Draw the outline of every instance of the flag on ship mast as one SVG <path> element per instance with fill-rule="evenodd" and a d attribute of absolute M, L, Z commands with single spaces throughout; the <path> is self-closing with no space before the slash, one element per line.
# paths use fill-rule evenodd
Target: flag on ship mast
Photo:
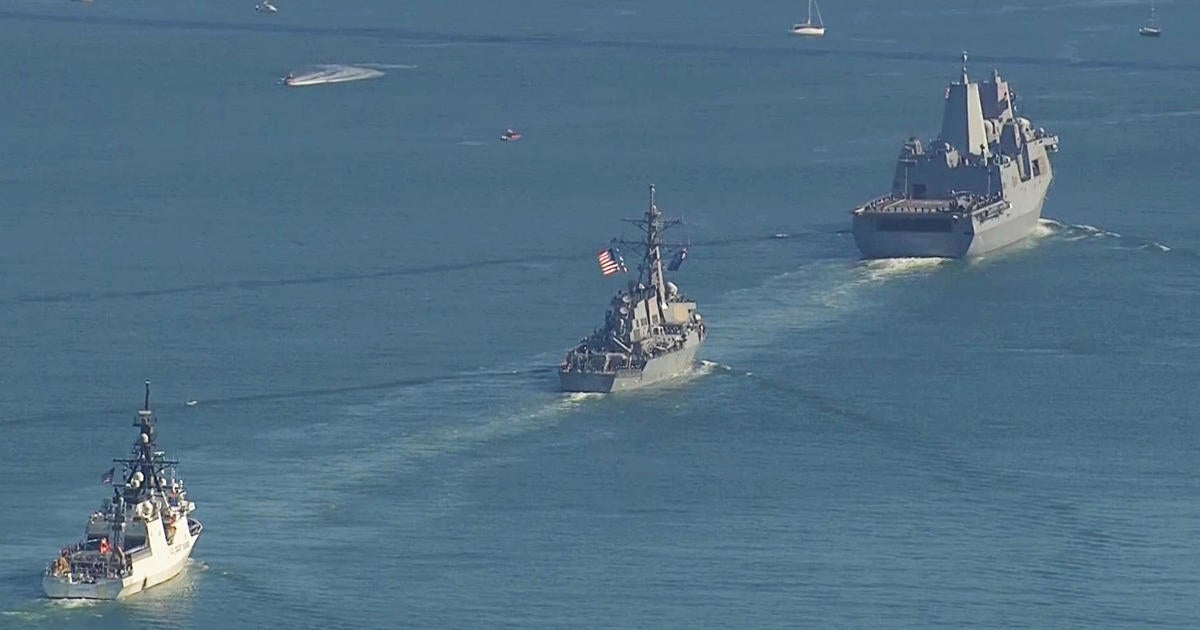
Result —
<path fill-rule="evenodd" d="M 609 248 L 598 252 L 597 257 L 601 271 L 604 276 L 608 276 L 617 273 L 625 273 L 627 270 L 618 249 L 613 248 Z"/>

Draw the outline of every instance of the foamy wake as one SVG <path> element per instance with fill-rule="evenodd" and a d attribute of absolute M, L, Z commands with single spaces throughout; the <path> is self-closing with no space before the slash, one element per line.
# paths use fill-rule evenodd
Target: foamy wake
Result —
<path fill-rule="evenodd" d="M 1034 236 L 1040 238 L 1055 236 L 1070 241 L 1074 241 L 1092 238 L 1121 238 L 1121 234 L 1086 224 L 1066 224 L 1052 219 L 1042 218 L 1035 229 Z"/>
<path fill-rule="evenodd" d="M 721 373 L 733 375 L 741 375 L 750 376 L 754 373 L 750 371 L 741 370 L 728 365 L 702 359 L 696 371 L 706 374 Z"/>
<path fill-rule="evenodd" d="M 508 411 L 500 410 L 476 423 L 440 427 L 415 433 L 403 439 L 400 449 L 403 454 L 412 459 L 425 459 L 465 451 L 487 443 L 555 425 L 573 410 L 601 396 L 597 394 L 571 394 L 549 401 L 534 404 Z"/>
<path fill-rule="evenodd" d="M 289 85 L 297 87 L 339 83 L 372 79 L 383 76 L 384 72 L 373 68 L 340 64 L 325 64 L 306 71 L 291 73 L 291 80 Z"/>
<path fill-rule="evenodd" d="M 399 69 L 403 70 L 410 69 L 416 69 L 420 67 L 415 64 L 376 63 L 358 63 L 354 66 L 387 70 L 385 69 Z"/>
<path fill-rule="evenodd" d="M 371 403 L 351 406 L 345 410 L 345 422 L 354 423 L 360 419 L 370 419 L 398 427 L 417 419 L 421 428 L 398 435 L 392 432 L 363 444 L 357 449 L 337 455 L 328 465 L 343 479 L 368 478 L 399 467 L 483 447 L 490 443 L 555 426 L 583 406 L 597 403 L 609 395 L 596 393 L 547 393 L 535 395 L 530 401 L 526 390 L 503 387 L 472 381 L 442 384 L 437 387 L 403 391 Z M 685 386 L 692 381 L 720 371 L 734 371 L 713 361 L 699 361 L 694 369 L 676 378 L 622 395 L 637 395 L 667 388 Z M 437 409 L 444 422 L 427 423 L 413 414 L 413 409 Z"/>
<path fill-rule="evenodd" d="M 864 279 L 871 282 L 880 282 L 901 277 L 931 273 L 954 260 L 949 258 L 912 257 L 910 258 L 898 258 L 878 259 L 863 261 L 860 266 L 864 273 Z"/>
<path fill-rule="evenodd" d="M 581 406 L 597 402 L 604 395 L 580 393 L 562 394 L 546 392 L 530 394 L 528 389 L 507 384 L 466 380 L 398 391 L 379 400 L 346 408 L 338 425 L 342 431 L 349 427 L 367 427 L 368 432 L 385 425 L 389 428 L 364 437 L 355 446 L 332 455 L 326 464 L 339 480 L 349 482 L 373 478 L 441 457 L 483 448 L 491 443 L 555 426 Z"/>
<path fill-rule="evenodd" d="M 1116 232 L 1087 224 L 1066 224 L 1056 220 L 1043 218 L 1039 222 L 1034 234 L 1036 238 L 1058 238 L 1070 242 L 1089 240 L 1110 240 L 1119 242 L 1123 248 L 1151 251 L 1163 253 L 1172 251 L 1171 247 L 1161 242 L 1133 237 L 1128 237 Z"/>
<path fill-rule="evenodd" d="M 77 598 L 71 598 L 69 599 L 53 599 L 47 600 L 50 606 L 57 608 L 67 609 L 84 608 L 88 608 L 96 606 L 100 600 Z"/>
<path fill-rule="evenodd" d="M 1045 238 L 1052 236 L 1068 226 L 1056 220 L 1045 218 L 1040 218 L 1031 236 L 1037 239 Z"/>

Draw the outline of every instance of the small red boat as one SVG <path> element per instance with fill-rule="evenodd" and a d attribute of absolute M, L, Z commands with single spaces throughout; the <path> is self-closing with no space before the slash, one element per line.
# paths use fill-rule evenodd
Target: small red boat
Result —
<path fill-rule="evenodd" d="M 509 128 L 500 136 L 500 140 L 508 142 L 515 142 L 521 140 L 522 134 L 517 131 L 513 129 Z"/>

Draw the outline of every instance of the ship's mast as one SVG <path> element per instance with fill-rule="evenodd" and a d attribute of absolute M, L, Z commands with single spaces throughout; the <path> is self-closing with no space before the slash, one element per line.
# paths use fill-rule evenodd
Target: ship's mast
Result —
<path fill-rule="evenodd" d="M 646 255 L 649 268 L 651 285 L 655 287 L 660 301 L 666 298 L 665 285 L 661 256 L 661 235 L 663 218 L 655 203 L 655 185 L 649 185 L 649 206 L 646 213 L 646 234 L 647 238 L 646 245 Z"/>
<path fill-rule="evenodd" d="M 655 185 L 649 185 L 649 206 L 641 219 L 625 219 L 625 221 L 639 227 L 644 232 L 644 240 L 636 243 L 619 240 L 618 243 L 643 249 L 643 260 L 639 268 L 638 278 L 629 280 L 631 293 L 636 287 L 635 285 L 644 281 L 658 292 L 659 301 L 666 300 L 665 281 L 662 259 L 662 248 L 669 245 L 662 241 L 662 233 L 669 228 L 682 222 L 678 219 L 665 219 L 655 204 Z"/>
<path fill-rule="evenodd" d="M 166 468 L 177 464 L 177 462 L 164 459 L 162 451 L 156 451 L 156 418 L 149 406 L 150 381 L 145 381 L 146 388 L 143 408 L 139 410 L 132 425 L 138 428 L 139 434 L 131 450 L 131 457 L 127 459 L 113 459 L 114 463 L 119 463 L 125 466 L 125 485 L 123 492 L 126 503 L 135 504 L 145 499 L 152 490 L 165 490 L 160 481 L 160 477 Z"/>

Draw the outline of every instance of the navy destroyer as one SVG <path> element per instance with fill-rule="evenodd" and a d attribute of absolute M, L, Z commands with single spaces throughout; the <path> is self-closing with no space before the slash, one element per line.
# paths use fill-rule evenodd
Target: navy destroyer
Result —
<path fill-rule="evenodd" d="M 156 444 L 156 419 L 149 406 L 149 385 L 147 381 L 145 403 L 132 424 L 139 430 L 130 458 L 112 460 L 123 468 L 118 478 L 116 465 L 102 476 L 102 483 L 114 485 L 114 493 L 89 517 L 82 540 L 62 549 L 45 571 L 43 589 L 49 598 L 119 599 L 134 594 L 171 579 L 182 571 L 203 528 L 201 523 L 190 516 L 197 506 L 187 498 L 184 482 L 176 477 L 176 461 L 167 460 Z"/>
<path fill-rule="evenodd" d="M 968 80 L 967 55 L 963 52 L 961 78 L 947 87 L 940 135 L 927 148 L 915 137 L 903 143 L 890 192 L 852 210 L 853 235 L 858 248 L 866 258 L 913 257 L 973 257 L 1014 243 L 1028 236 L 1036 227 L 1053 174 L 1049 154 L 1058 151 L 1058 137 L 1032 125 L 1029 119 L 1016 115 L 1016 96 L 996 70 L 990 80 L 979 83 Z"/>
<path fill-rule="evenodd" d="M 560 367 L 560 383 L 563 391 L 604 393 L 638 388 L 684 374 L 692 368 L 697 350 L 706 338 L 706 327 L 694 301 L 684 296 L 674 283 L 667 281 L 664 271 L 676 271 L 687 255 L 686 245 L 668 245 L 661 240 L 663 231 L 681 222 L 677 219 L 665 219 L 655 204 L 655 188 L 651 185 L 649 206 L 642 218 L 625 220 L 643 230 L 644 239 L 637 242 L 614 240 L 614 244 L 629 246 L 641 251 L 642 257 L 636 277 L 631 276 L 625 289 L 618 291 L 611 301 L 603 326 L 581 340 L 577 346 L 569 351 Z M 603 274 L 607 276 L 627 271 L 619 249 L 614 247 L 599 251 L 597 257 Z M 663 249 L 674 246 L 675 252 L 664 268 Z"/>

